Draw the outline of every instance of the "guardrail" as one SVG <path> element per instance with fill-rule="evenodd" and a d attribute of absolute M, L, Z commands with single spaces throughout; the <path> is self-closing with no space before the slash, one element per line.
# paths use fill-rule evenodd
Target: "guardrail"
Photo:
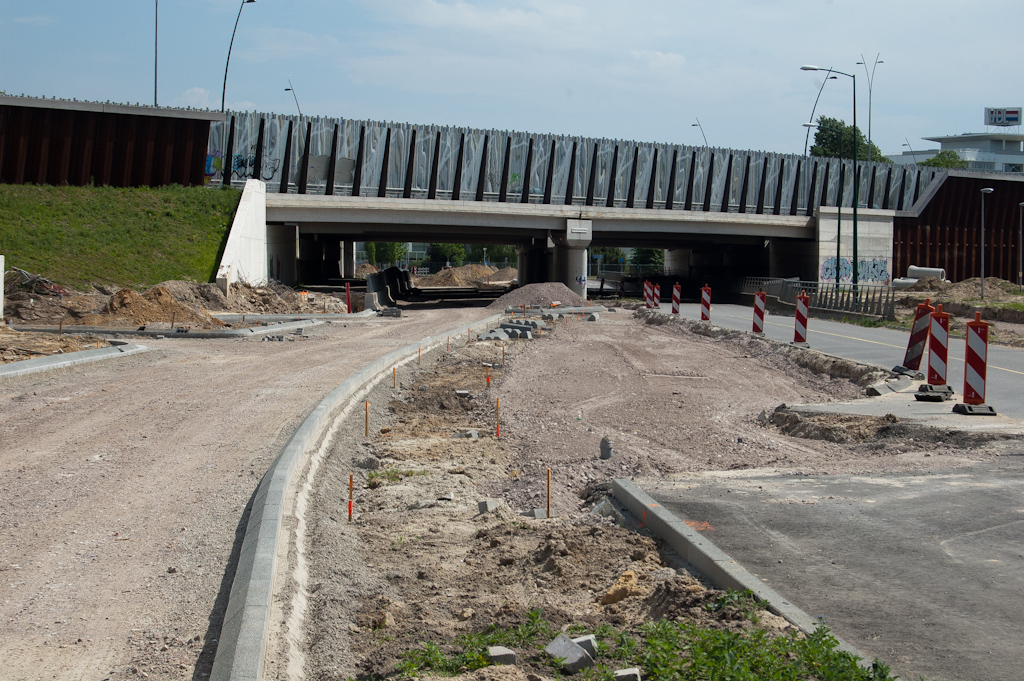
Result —
<path fill-rule="evenodd" d="M 873 284 L 851 284 L 803 281 L 795 278 L 791 279 L 760 277 L 746 277 L 743 282 L 741 292 L 751 294 L 761 290 L 785 303 L 795 305 L 796 299 L 800 292 L 805 292 L 810 298 L 810 306 L 814 308 L 859 314 L 879 316 L 885 319 L 895 319 L 894 289 L 890 286 Z"/>

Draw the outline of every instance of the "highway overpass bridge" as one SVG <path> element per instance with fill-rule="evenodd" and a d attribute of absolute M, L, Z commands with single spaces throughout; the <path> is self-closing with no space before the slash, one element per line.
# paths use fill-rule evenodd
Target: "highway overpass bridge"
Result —
<path fill-rule="evenodd" d="M 667 250 L 666 266 L 682 276 L 793 276 L 813 280 L 851 280 L 854 259 L 858 265 L 858 281 L 886 283 L 898 274 L 899 258 L 916 257 L 914 264 L 928 264 L 929 249 L 922 255 L 920 217 L 936 199 L 953 200 L 975 181 L 1008 183 L 1006 176 L 992 178 L 934 169 L 729 149 L 494 130 L 235 112 L 224 123 L 212 123 L 207 164 L 212 181 L 246 187 L 219 272 L 218 279 L 315 283 L 320 279 L 354 274 L 354 241 L 407 240 L 425 242 L 500 243 L 517 245 L 522 282 L 557 280 L 577 289 L 586 269 L 588 246 L 662 247 Z M 901 222 L 912 230 L 916 220 L 917 253 L 900 253 Z M 966 237 L 950 257 L 970 264 Z M 856 194 L 859 215 L 856 251 L 852 237 L 852 209 Z"/>

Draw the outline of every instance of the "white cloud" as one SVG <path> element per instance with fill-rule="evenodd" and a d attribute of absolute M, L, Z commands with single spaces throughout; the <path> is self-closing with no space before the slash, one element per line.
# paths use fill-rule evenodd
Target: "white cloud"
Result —
<path fill-rule="evenodd" d="M 202 109 L 207 108 L 213 108 L 215 104 L 212 99 L 210 91 L 204 88 L 198 87 L 194 87 L 187 90 L 172 100 L 174 105 L 180 107 L 189 107 Z"/>

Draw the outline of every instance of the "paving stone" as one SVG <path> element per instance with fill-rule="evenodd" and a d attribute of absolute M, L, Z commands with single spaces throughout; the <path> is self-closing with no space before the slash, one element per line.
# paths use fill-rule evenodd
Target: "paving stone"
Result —
<path fill-rule="evenodd" d="M 597 648 L 595 635 L 586 635 L 571 639 L 573 642 L 585 649 L 592 658 L 596 658 L 597 654 L 596 650 Z"/>
<path fill-rule="evenodd" d="M 596 313 L 592 313 L 586 317 L 587 321 L 593 322 L 599 320 L 599 315 Z"/>
<path fill-rule="evenodd" d="M 616 680 L 627 681 L 641 681 L 641 673 L 639 668 L 633 667 L 614 671 L 613 675 Z"/>
<path fill-rule="evenodd" d="M 544 648 L 545 652 L 554 657 L 562 660 L 562 669 L 569 673 L 574 674 L 582 670 L 594 666 L 594 660 L 586 650 L 564 634 L 560 634 Z"/>
<path fill-rule="evenodd" d="M 507 665 L 517 665 L 517 656 L 514 650 L 501 646 L 490 646 L 487 651 L 489 660 L 494 664 Z"/>
<path fill-rule="evenodd" d="M 491 498 L 487 498 L 478 502 L 478 508 L 480 514 L 496 512 L 503 500 Z"/>

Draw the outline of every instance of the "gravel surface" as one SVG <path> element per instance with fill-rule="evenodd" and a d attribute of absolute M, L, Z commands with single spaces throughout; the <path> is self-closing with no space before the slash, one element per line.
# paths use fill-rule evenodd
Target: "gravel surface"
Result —
<path fill-rule="evenodd" d="M 426 362 L 422 375 L 402 377 L 398 390 L 388 381 L 373 392 L 372 432 L 368 439 L 358 418 L 340 430 L 308 482 L 310 492 L 300 590 L 292 578 L 278 599 L 290 625 L 274 636 L 270 678 L 338 678 L 391 672 L 403 652 L 429 641 L 449 651 L 459 634 L 520 623 L 529 609 L 539 607 L 558 625 L 629 624 L 650 617 L 683 617 L 711 627 L 743 625 L 731 617 L 709 622 L 702 604 L 715 595 L 649 540 L 588 511 L 607 494 L 611 477 L 634 477 L 642 486 L 706 471 L 767 470 L 793 474 L 898 471 L 953 467 L 996 455 L 984 437 L 918 441 L 893 418 L 834 416 L 797 425 L 778 404 L 850 400 L 863 393 L 852 363 L 824 361 L 819 353 L 785 349 L 745 334 L 700 335 L 683 323 L 646 323 L 645 314 L 604 314 L 596 324 L 569 319 L 535 340 L 513 342 L 505 366 L 494 367 L 489 390 L 481 371 L 483 362 L 497 362 L 499 348 L 479 342 Z M 637 584 L 622 601 L 603 602 L 630 571 Z M 524 518 L 522 513 L 546 507 L 549 469 L 553 520 Z M 355 480 L 355 522 L 346 522 L 349 475 Z M 479 514 L 476 503 L 486 497 L 500 500 L 497 512 Z M 502 438 L 494 438 L 495 398 L 501 399 Z M 607 460 L 599 457 L 601 439 L 612 440 L 614 454 Z M 298 625 L 288 604 L 303 603 L 305 623 Z M 540 672 L 528 649 L 525 672 Z M 786 623 L 763 618 L 767 625 L 783 631 Z M 480 439 L 452 437 L 473 429 Z M 454 398 L 455 389 L 469 390 L 471 398 Z"/>
<path fill-rule="evenodd" d="M 236 556 L 243 530 L 243 511 L 264 471 L 305 415 L 323 396 L 372 359 L 429 335 L 488 315 L 479 307 L 459 310 L 413 311 L 396 320 L 370 319 L 310 327 L 307 338 L 288 342 L 188 340 L 145 341 L 151 352 L 119 360 L 6 380 L 0 383 L 0 576 L 0 665 L 4 679 L 200 679 L 209 672 L 231 575 L 225 568 Z"/>

